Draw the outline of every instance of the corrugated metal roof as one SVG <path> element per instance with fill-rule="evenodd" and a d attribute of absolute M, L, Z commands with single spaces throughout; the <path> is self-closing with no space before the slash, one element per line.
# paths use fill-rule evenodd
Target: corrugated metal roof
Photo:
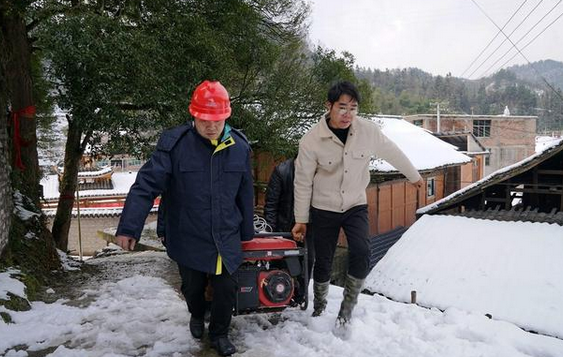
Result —
<path fill-rule="evenodd" d="M 370 262 L 369 269 L 371 270 L 383 257 L 392 246 L 397 242 L 407 229 L 407 228 L 401 226 L 383 234 L 377 235 L 371 238 L 369 242 L 370 254 Z"/>

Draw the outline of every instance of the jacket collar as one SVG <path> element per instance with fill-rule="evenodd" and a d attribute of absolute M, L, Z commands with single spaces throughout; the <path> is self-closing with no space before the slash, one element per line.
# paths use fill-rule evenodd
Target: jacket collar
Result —
<path fill-rule="evenodd" d="M 213 140 L 212 143 L 216 147 L 213 153 L 215 154 L 215 153 L 235 144 L 235 139 L 231 136 L 230 131 L 231 133 L 231 128 L 229 124 L 225 123 L 223 134 L 220 141 L 216 140 Z"/>
<path fill-rule="evenodd" d="M 329 114 L 327 112 L 321 119 L 319 122 L 319 136 L 325 138 L 329 138 L 334 136 L 334 134 L 329 127 L 327 119 L 329 118 Z M 351 133 L 355 134 L 357 125 L 356 123 L 359 119 L 357 115 L 352 122 L 350 126 L 349 133 Z"/>

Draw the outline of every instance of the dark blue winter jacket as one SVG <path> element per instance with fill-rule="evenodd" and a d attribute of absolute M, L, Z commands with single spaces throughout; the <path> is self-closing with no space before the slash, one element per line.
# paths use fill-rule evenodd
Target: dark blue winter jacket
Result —
<path fill-rule="evenodd" d="M 253 187 L 250 157 L 251 151 L 246 138 L 239 132 L 226 125 L 223 137 L 220 144 L 214 147 L 208 139 L 201 137 L 191 123 L 164 131 L 151 158 L 139 171 L 135 182 L 129 192 L 116 234 L 123 235 L 139 239 L 145 220 L 157 196 L 164 193 L 166 197 L 163 203 L 165 212 L 164 225 L 167 252 L 171 259 L 184 266 L 203 272 L 216 273 L 217 269 L 218 254 L 229 273 L 233 273 L 242 262 L 241 241 L 252 239 L 254 231 L 253 220 Z"/>

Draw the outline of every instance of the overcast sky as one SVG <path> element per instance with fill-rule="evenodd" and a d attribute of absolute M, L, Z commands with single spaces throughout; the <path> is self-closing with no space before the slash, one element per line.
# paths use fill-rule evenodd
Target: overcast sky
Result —
<path fill-rule="evenodd" d="M 501 33 L 478 60 L 468 69 L 472 62 L 499 31 L 471 0 L 310 0 L 311 7 L 310 26 L 310 39 L 313 44 L 340 51 L 349 51 L 356 57 L 356 65 L 378 69 L 416 67 L 436 75 L 444 75 L 450 72 L 455 76 L 475 78 L 493 73 L 516 53 L 514 49 L 489 70 L 486 70 L 512 46 L 508 40 L 485 63 L 481 65 L 505 38 Z M 556 0 L 475 0 L 492 19 L 502 28 L 520 5 L 524 4 L 502 31 L 508 35 L 528 16 L 509 38 L 521 49 L 553 21 L 563 14 L 563 1 Z M 533 42 L 522 51 L 531 62 L 544 59 L 563 61 L 563 17 L 561 17 Z M 519 54 L 505 66 L 527 63 Z M 519 39 L 553 8 L 552 12 L 518 43 Z M 538 7 L 529 15 L 533 8 Z"/>

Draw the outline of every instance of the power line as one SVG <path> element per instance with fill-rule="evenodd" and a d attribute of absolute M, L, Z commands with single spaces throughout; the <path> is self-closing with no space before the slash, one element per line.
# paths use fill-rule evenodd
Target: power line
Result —
<path fill-rule="evenodd" d="M 505 34 L 502 30 L 486 12 L 479 6 L 475 0 L 471 0 L 483 13 L 500 31 L 508 40 L 512 45 L 518 52 L 534 70 L 536 73 L 553 92 L 559 97 L 562 102 L 563 100 L 563 96 L 557 91 L 554 88 L 541 74 L 536 68 L 527 58 L 511 39 Z M 555 6 L 559 5 L 563 0 L 560 0 Z"/>
<path fill-rule="evenodd" d="M 539 33 L 530 41 L 522 48 L 522 50 L 529 46 L 529 45 L 533 42 L 546 30 L 558 20 L 563 16 L 563 13 L 562 13 L 554 20 Z M 501 65 L 497 70 L 497 71 L 502 68 L 518 55 L 516 53 L 508 60 Z"/>
<path fill-rule="evenodd" d="M 506 37 L 485 60 L 467 77 L 471 78 L 475 72 L 485 64 L 502 46 L 507 40 Z M 526 15 L 523 19 L 512 31 L 508 36 L 511 36 L 528 18 L 539 6 L 543 1 L 544 0 L 540 0 L 536 6 Z"/>
<path fill-rule="evenodd" d="M 521 42 L 530 32 L 536 28 L 536 26 L 540 24 L 563 0 L 559 0 L 559 2 L 554 5 L 542 18 L 538 21 L 522 36 L 520 38 L 516 43 L 517 44 Z M 480 78 L 486 75 L 493 66 L 494 66 L 508 54 L 512 49 L 512 47 L 511 47 L 498 59 L 483 72 L 478 78 Z M 517 51 L 516 56 L 518 53 Z"/>
<path fill-rule="evenodd" d="M 528 62 L 540 77 L 543 81 L 557 96 L 563 103 L 563 98 L 562 94 L 551 85 L 539 72 L 532 64 Z M 536 36 L 529 42 L 522 48 L 524 49 L 527 47 L 548 28 L 552 25 L 563 16 L 563 13 L 562 13 Z M 513 56 L 506 62 L 499 68 L 501 68 L 513 59 L 517 54 Z"/>
<path fill-rule="evenodd" d="M 471 63 L 462 73 L 460 76 L 461 77 L 469 70 L 478 59 L 488 48 L 500 34 L 500 31 L 496 33 L 496 34 L 485 47 L 477 56 Z M 528 0 L 524 0 L 522 3 L 516 10 L 504 25 L 503 30 L 513 18 L 519 11 L 527 1 Z M 544 0 L 541 0 L 540 3 L 543 1 Z"/>

